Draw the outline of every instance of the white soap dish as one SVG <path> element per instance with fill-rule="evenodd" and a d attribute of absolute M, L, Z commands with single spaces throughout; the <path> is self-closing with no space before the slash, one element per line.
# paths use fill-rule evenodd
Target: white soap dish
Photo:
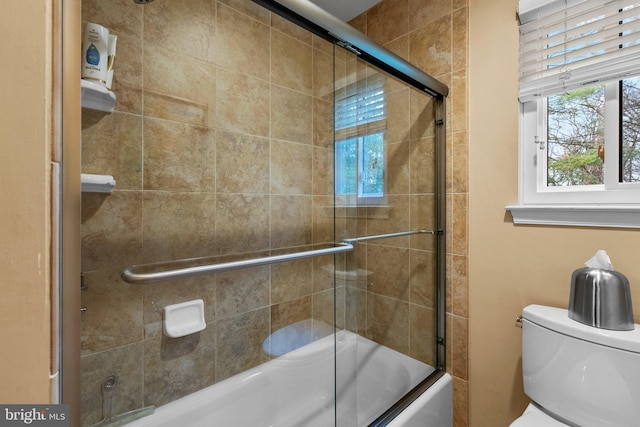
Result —
<path fill-rule="evenodd" d="M 195 333 L 204 330 L 206 326 L 204 315 L 204 301 L 201 299 L 181 303 L 167 306 L 164 307 L 164 314 L 163 331 L 166 336 L 173 338 L 181 337 Z"/>

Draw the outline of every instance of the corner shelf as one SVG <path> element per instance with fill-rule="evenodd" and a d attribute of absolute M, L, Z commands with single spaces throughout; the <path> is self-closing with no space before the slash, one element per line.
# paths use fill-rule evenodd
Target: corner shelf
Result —
<path fill-rule="evenodd" d="M 89 80 L 81 79 L 81 97 L 82 101 L 81 103 L 82 107 L 112 113 L 116 100 L 116 95 L 101 84 L 93 82 Z"/>
<path fill-rule="evenodd" d="M 113 176 L 107 175 L 86 174 L 82 173 L 81 176 L 81 192 L 106 193 L 111 193 L 116 185 L 116 182 Z"/>

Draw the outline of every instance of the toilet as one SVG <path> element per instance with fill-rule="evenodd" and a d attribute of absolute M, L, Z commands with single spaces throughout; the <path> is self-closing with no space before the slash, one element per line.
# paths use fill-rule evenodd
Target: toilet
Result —
<path fill-rule="evenodd" d="M 522 359 L 524 391 L 533 400 L 521 416 L 512 423 L 509 427 L 636 427 L 640 425 L 640 327 L 630 331 L 614 331 L 592 327 L 570 319 L 567 310 L 531 304 L 523 310 L 523 354 Z"/>

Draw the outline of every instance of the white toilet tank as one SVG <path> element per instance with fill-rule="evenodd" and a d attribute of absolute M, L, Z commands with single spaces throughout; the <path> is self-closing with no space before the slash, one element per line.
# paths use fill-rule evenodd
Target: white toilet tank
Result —
<path fill-rule="evenodd" d="M 615 331 L 600 329 L 582 324 L 569 318 L 567 310 L 531 304 L 523 310 L 523 372 L 525 393 L 540 406 L 557 418 L 584 427 L 640 427 L 640 324 L 632 331 Z"/>

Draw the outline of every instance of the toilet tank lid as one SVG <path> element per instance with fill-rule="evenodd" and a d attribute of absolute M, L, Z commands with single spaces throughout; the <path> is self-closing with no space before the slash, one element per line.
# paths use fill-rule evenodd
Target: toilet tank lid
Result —
<path fill-rule="evenodd" d="M 597 344 L 637 353 L 640 353 L 640 325 L 636 325 L 635 329 L 630 331 L 616 331 L 597 328 L 586 325 L 569 318 L 568 315 L 568 310 L 558 308 L 539 305 L 529 305 L 523 309 L 523 318 L 538 325 L 557 332 Z"/>

